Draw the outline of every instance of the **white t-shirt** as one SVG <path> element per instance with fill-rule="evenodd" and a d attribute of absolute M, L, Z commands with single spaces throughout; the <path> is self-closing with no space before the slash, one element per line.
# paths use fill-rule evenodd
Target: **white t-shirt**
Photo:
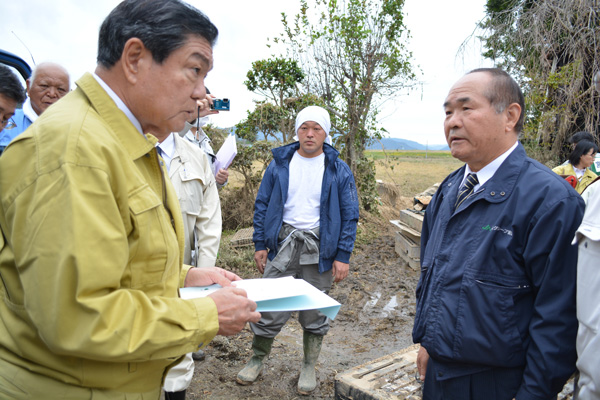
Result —
<path fill-rule="evenodd" d="M 319 226 L 320 214 L 320 206 L 321 190 L 324 172 L 325 153 L 312 158 L 305 158 L 295 152 L 290 162 L 289 169 L 289 179 L 288 196 L 284 206 L 283 217 L 283 221 L 298 229 L 305 230 L 312 229 Z"/>

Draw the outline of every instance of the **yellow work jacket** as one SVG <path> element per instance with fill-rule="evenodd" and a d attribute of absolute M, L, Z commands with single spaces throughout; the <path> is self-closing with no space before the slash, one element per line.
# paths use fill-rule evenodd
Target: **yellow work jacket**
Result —
<path fill-rule="evenodd" d="M 199 344 L 209 342 L 219 329 L 215 303 L 210 298 L 183 300 L 177 294 L 189 267 L 182 267 L 183 227 L 178 201 L 155 150 L 156 137 L 140 133 L 89 73 L 77 81 L 78 88 L 49 108 L 32 127 L 15 139 L 0 158 L 0 281 L 0 377 L 10 381 L 7 370 L 24 370 L 63 385 L 129 393 L 158 390 L 167 369 L 185 353 L 197 350 Z M 48 399 L 57 393 L 48 393 Z"/>
<path fill-rule="evenodd" d="M 595 180 L 598 176 L 592 171 L 587 167 L 583 176 L 579 179 L 575 189 L 580 195 L 585 188 Z M 556 173 L 560 175 L 571 175 L 576 177 L 575 171 L 571 163 L 566 163 L 551 169 Z"/>

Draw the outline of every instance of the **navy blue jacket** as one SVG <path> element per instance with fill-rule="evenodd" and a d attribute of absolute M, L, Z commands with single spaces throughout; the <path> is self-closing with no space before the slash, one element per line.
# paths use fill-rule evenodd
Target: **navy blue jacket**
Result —
<path fill-rule="evenodd" d="M 320 212 L 320 240 L 319 271 L 322 273 L 331 269 L 334 259 L 348 264 L 356 236 L 356 228 L 359 215 L 358 198 L 354 178 L 348 165 L 338 158 L 339 153 L 328 144 L 324 144 L 325 164 L 321 191 Z M 278 242 L 277 238 L 283 222 L 283 209 L 287 198 L 289 182 L 289 164 L 293 155 L 299 147 L 299 143 L 295 142 L 272 150 L 274 159 L 267 168 L 260 186 L 255 203 L 253 240 L 256 251 L 263 250 L 268 250 L 268 257 L 271 261 L 278 252 Z"/>
<path fill-rule="evenodd" d="M 421 275 L 417 290 L 417 307 L 412 339 L 426 348 L 432 358 L 448 366 L 446 378 L 493 367 L 524 367 L 523 379 L 516 399 L 548 399 L 557 394 L 575 369 L 576 354 L 575 343 L 577 328 L 575 300 L 577 249 L 571 242 L 583 216 L 584 204 L 581 198 L 566 181 L 541 164 L 527 157 L 520 143 L 502 164 L 491 179 L 454 211 L 457 190 L 464 176 L 464 167 L 450 174 L 443 182 L 426 210 L 421 239 Z"/>

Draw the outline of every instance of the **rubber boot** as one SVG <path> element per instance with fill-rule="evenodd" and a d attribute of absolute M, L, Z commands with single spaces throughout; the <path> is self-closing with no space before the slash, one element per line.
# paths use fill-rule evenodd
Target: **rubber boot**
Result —
<path fill-rule="evenodd" d="M 205 360 L 206 356 L 205 351 L 201 349 L 196 350 L 198 351 L 192 353 L 192 356 L 193 360 L 197 361 L 201 361 Z"/>
<path fill-rule="evenodd" d="M 270 353 L 274 338 L 268 338 L 256 335 L 253 336 L 252 349 L 254 354 L 243 369 L 238 374 L 236 380 L 237 383 L 243 385 L 251 385 L 258 377 L 263 368 L 263 359 Z"/>
<path fill-rule="evenodd" d="M 186 390 L 182 390 L 184 391 L 174 392 L 164 392 L 165 396 L 165 400 L 185 400 L 186 392 Z"/>
<path fill-rule="evenodd" d="M 298 393 L 302 395 L 308 395 L 317 387 L 316 376 L 316 372 L 315 367 L 321 348 L 323 336 L 310 333 L 305 331 L 303 336 L 304 360 L 298 383 Z"/>

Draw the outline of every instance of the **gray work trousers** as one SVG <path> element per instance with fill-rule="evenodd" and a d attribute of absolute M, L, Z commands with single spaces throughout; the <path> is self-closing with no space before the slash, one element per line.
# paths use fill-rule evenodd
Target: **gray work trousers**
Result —
<path fill-rule="evenodd" d="M 263 278 L 275 278 L 293 276 L 296 278 L 303 279 L 325 293 L 329 292 L 333 281 L 332 270 L 326 271 L 321 274 L 318 269 L 318 263 L 307 265 L 300 265 L 300 259 L 301 251 L 297 251 L 292 256 L 284 272 L 274 267 L 272 262 L 268 260 L 264 271 Z M 293 312 L 261 312 L 261 320 L 257 323 L 250 323 L 251 328 L 255 335 L 270 338 L 274 338 L 280 331 L 290 317 Z M 299 321 L 304 331 L 317 335 L 326 335 L 329 329 L 329 318 L 317 310 L 304 310 L 299 312 Z M 280 237 L 283 236 L 282 241 L 287 235 L 284 228 L 280 233 Z"/>

